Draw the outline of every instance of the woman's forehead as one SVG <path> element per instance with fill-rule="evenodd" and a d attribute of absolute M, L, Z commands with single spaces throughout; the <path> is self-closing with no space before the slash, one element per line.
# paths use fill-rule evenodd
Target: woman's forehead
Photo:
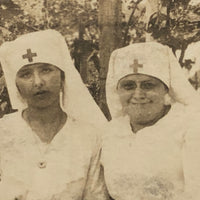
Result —
<path fill-rule="evenodd" d="M 169 90 L 168 86 L 161 80 L 158 78 L 148 75 L 144 74 L 139 74 L 139 73 L 137 74 L 130 74 L 122 78 L 118 81 L 117 87 L 118 89 L 118 86 L 128 81 L 133 81 L 138 84 L 145 82 L 153 82 L 154 84 L 163 85 L 167 91 L 168 90 Z"/>
<path fill-rule="evenodd" d="M 131 74 L 129 75 L 128 75 L 124 77 L 119 80 L 119 84 L 120 82 L 129 81 L 129 80 L 132 81 L 140 82 L 147 81 L 161 82 L 161 83 L 163 82 L 159 79 L 155 77 L 149 75 L 143 74 Z"/>
<path fill-rule="evenodd" d="M 22 71 L 31 69 L 35 69 L 40 68 L 38 69 L 42 68 L 47 67 L 54 69 L 59 69 L 59 68 L 51 64 L 45 63 L 35 63 L 33 64 L 29 64 L 24 66 L 19 69 L 19 71 Z"/>

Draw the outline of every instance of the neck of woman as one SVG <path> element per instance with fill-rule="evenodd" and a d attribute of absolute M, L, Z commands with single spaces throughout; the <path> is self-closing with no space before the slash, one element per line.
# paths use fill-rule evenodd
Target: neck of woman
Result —
<path fill-rule="evenodd" d="M 67 119 L 67 115 L 61 108 L 59 103 L 55 103 L 49 106 L 40 108 L 36 107 L 28 106 L 28 108 L 23 111 L 22 115 L 25 120 L 31 128 L 38 136 L 41 140 L 41 141 L 46 143 L 50 143 L 54 137 L 64 125 Z"/>
<path fill-rule="evenodd" d="M 36 107 L 28 106 L 28 108 L 23 111 L 28 115 L 29 120 L 36 120 L 41 123 L 44 124 L 54 121 L 57 118 L 55 117 L 59 117 L 63 112 L 59 104 L 60 103 L 55 103 L 51 105 L 46 107 Z"/>
<path fill-rule="evenodd" d="M 141 125 L 137 123 L 132 122 L 130 123 L 132 131 L 132 132 L 136 134 L 138 131 L 146 127 L 143 125 Z"/>

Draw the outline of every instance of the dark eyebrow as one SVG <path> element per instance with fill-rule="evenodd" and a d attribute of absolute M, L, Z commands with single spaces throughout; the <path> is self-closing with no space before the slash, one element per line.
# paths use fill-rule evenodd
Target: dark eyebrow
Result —
<path fill-rule="evenodd" d="M 59 68 L 49 65 L 41 65 L 39 66 L 38 67 L 39 70 L 46 69 L 55 70 Z"/>
<path fill-rule="evenodd" d="M 122 81 L 118 81 L 116 88 L 117 89 L 121 86 L 125 84 L 131 83 L 136 81 L 132 80 L 120 80 Z"/>
<path fill-rule="evenodd" d="M 130 80 L 125 80 L 121 81 L 119 84 L 118 82 L 117 88 L 120 84 L 120 86 L 127 84 L 134 83 L 136 81 Z"/>
<path fill-rule="evenodd" d="M 31 71 L 31 69 L 29 68 L 24 68 L 20 69 L 17 73 L 17 74 L 19 73 L 28 72 L 26 71 Z"/>
<path fill-rule="evenodd" d="M 40 65 L 37 67 L 41 69 L 42 68 L 51 68 L 51 66 L 49 65 Z"/>
<path fill-rule="evenodd" d="M 152 82 L 153 83 L 157 83 L 159 81 L 153 80 L 145 80 L 141 82 L 146 83 Z"/>
<path fill-rule="evenodd" d="M 120 84 L 131 82 L 135 82 L 135 80 L 122 80 Z"/>

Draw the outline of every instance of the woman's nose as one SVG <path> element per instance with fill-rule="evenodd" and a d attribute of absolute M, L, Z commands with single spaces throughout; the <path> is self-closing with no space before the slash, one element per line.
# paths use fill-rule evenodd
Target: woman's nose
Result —
<path fill-rule="evenodd" d="M 34 87 L 39 87 L 39 88 L 43 86 L 44 85 L 44 81 L 41 76 L 40 76 L 38 72 L 34 72 Z"/>
<path fill-rule="evenodd" d="M 143 91 L 144 90 L 139 87 L 137 87 L 134 92 L 132 96 L 133 98 L 138 99 L 144 99 L 145 97 L 145 92 Z"/>

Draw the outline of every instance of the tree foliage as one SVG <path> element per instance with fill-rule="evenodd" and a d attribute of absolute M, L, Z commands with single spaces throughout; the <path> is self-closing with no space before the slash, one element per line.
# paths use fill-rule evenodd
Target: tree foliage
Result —
<path fill-rule="evenodd" d="M 148 24 L 148 30 L 156 40 L 171 47 L 174 51 L 180 48 L 181 52 L 180 63 L 184 67 L 183 59 L 185 50 L 190 43 L 200 40 L 200 30 L 199 32 L 200 24 L 200 5 L 191 6 L 189 0 L 161 0 L 161 8 L 156 11 L 151 17 Z M 161 12 L 163 7 L 165 7 L 165 12 Z"/>

